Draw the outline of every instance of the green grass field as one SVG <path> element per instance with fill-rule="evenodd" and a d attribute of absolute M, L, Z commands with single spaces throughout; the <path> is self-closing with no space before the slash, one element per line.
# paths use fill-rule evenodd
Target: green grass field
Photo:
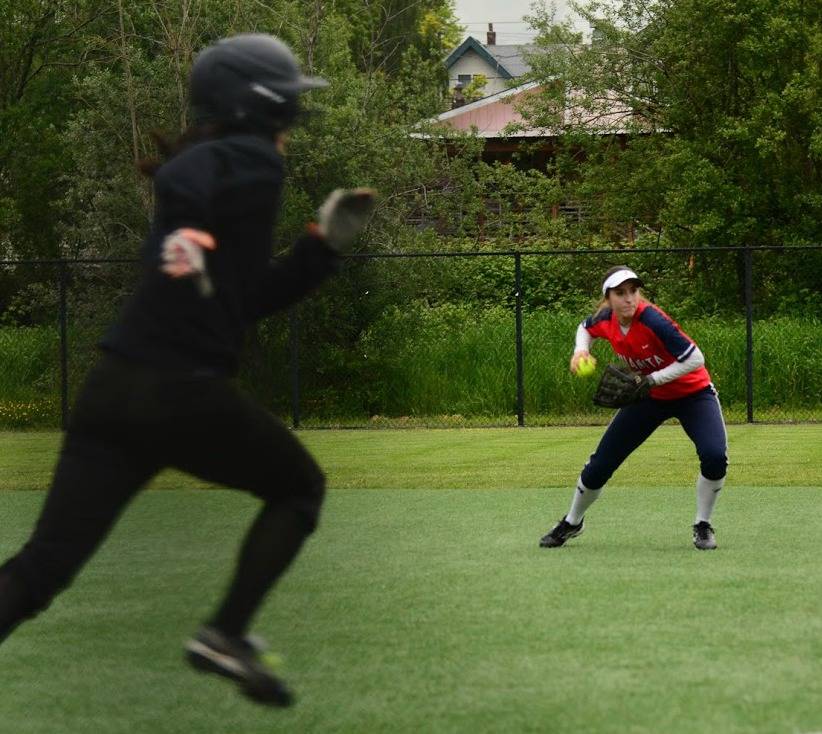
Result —
<path fill-rule="evenodd" d="M 625 465 L 587 516 L 587 533 L 561 550 L 540 550 L 536 541 L 566 510 L 573 483 L 602 428 L 304 432 L 302 436 L 328 472 L 330 491 L 321 526 L 259 617 L 257 628 L 287 660 L 283 672 L 301 698 L 289 711 L 267 710 L 245 701 L 225 682 L 196 674 L 181 663 L 180 643 L 210 610 L 226 579 L 239 539 L 256 509 L 253 499 L 223 490 L 203 491 L 201 484 L 175 473 L 164 474 L 140 497 L 72 588 L 0 647 L 0 733 L 5 734 L 253 734 L 265 732 L 542 732 L 550 734 L 675 734 L 705 730 L 717 734 L 808 734 L 822 732 L 822 512 L 822 426 L 730 426 L 730 477 L 714 516 L 720 550 L 701 554 L 690 545 L 696 464 L 692 446 L 677 426 L 664 426 Z M 47 486 L 60 438 L 54 433 L 0 433 L 0 490 L 38 490 Z M 37 491 L 0 491 L 0 556 L 7 556 L 25 540 L 44 496 Z"/>

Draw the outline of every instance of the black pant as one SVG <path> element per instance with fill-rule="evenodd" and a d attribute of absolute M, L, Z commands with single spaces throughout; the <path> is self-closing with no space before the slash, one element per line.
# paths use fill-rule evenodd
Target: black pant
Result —
<path fill-rule="evenodd" d="M 2 572 L 12 574 L 25 584 L 30 607 L 25 617 L 43 609 L 58 592 L 67 586 L 105 537 L 128 502 L 159 470 L 171 466 L 209 481 L 250 492 L 272 505 L 284 506 L 300 527 L 299 537 L 309 534 L 316 525 L 324 494 L 324 477 L 316 462 L 286 427 L 248 399 L 228 379 L 170 374 L 126 362 L 114 356 L 105 356 L 89 375 L 78 400 L 64 442 L 52 486 L 32 536 L 17 556 L 3 565 Z"/>
<path fill-rule="evenodd" d="M 727 465 L 727 438 L 721 408 L 714 387 L 707 387 L 690 395 L 674 400 L 659 400 L 648 398 L 620 409 L 609 425 L 598 446 L 583 469 L 581 475 L 582 483 L 590 489 L 600 489 L 629 455 L 645 441 L 666 419 L 677 418 L 696 448 L 702 475 L 709 479 L 718 480 L 725 476 Z"/>

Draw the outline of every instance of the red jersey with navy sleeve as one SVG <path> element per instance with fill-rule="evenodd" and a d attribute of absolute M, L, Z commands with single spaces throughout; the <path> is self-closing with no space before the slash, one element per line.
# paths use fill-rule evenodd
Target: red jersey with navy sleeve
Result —
<path fill-rule="evenodd" d="M 687 359 L 695 348 L 695 344 L 676 322 L 658 307 L 646 301 L 640 301 L 627 333 L 623 334 L 616 314 L 609 307 L 584 320 L 583 325 L 592 337 L 607 339 L 618 356 L 637 372 L 646 375 L 672 364 L 675 360 L 681 362 Z M 651 397 L 664 400 L 678 399 L 711 385 L 711 378 L 706 368 L 702 366 L 666 384 L 653 387 L 650 393 Z"/>

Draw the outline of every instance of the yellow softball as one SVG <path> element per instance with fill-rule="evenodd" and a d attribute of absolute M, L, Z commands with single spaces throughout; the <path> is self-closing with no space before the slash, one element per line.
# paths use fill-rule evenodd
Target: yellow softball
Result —
<path fill-rule="evenodd" d="M 596 366 L 596 360 L 591 357 L 589 358 L 581 358 L 577 364 L 576 373 L 575 373 L 577 377 L 588 377 L 594 374 Z"/>

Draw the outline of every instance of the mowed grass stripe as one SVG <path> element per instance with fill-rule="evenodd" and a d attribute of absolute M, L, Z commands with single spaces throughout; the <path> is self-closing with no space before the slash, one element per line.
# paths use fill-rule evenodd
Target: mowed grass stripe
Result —
<path fill-rule="evenodd" d="M 603 434 L 603 427 L 553 427 L 549 428 L 356 430 L 298 431 L 298 435 L 313 452 L 327 474 L 331 489 L 373 488 L 378 489 L 512 489 L 573 486 L 581 468 Z M 822 486 L 822 462 L 818 461 L 822 442 L 822 424 L 795 425 L 737 425 L 728 427 L 730 464 L 728 484 L 770 486 Z M 689 486 L 695 481 L 698 464 L 693 445 L 678 425 L 664 425 L 628 460 L 612 479 L 610 486 Z M 49 485 L 61 438 L 59 432 L 33 433 L 0 432 L 0 490 L 45 489 Z M 169 470 L 156 478 L 151 487 L 161 489 L 207 487 L 205 483 Z"/>

